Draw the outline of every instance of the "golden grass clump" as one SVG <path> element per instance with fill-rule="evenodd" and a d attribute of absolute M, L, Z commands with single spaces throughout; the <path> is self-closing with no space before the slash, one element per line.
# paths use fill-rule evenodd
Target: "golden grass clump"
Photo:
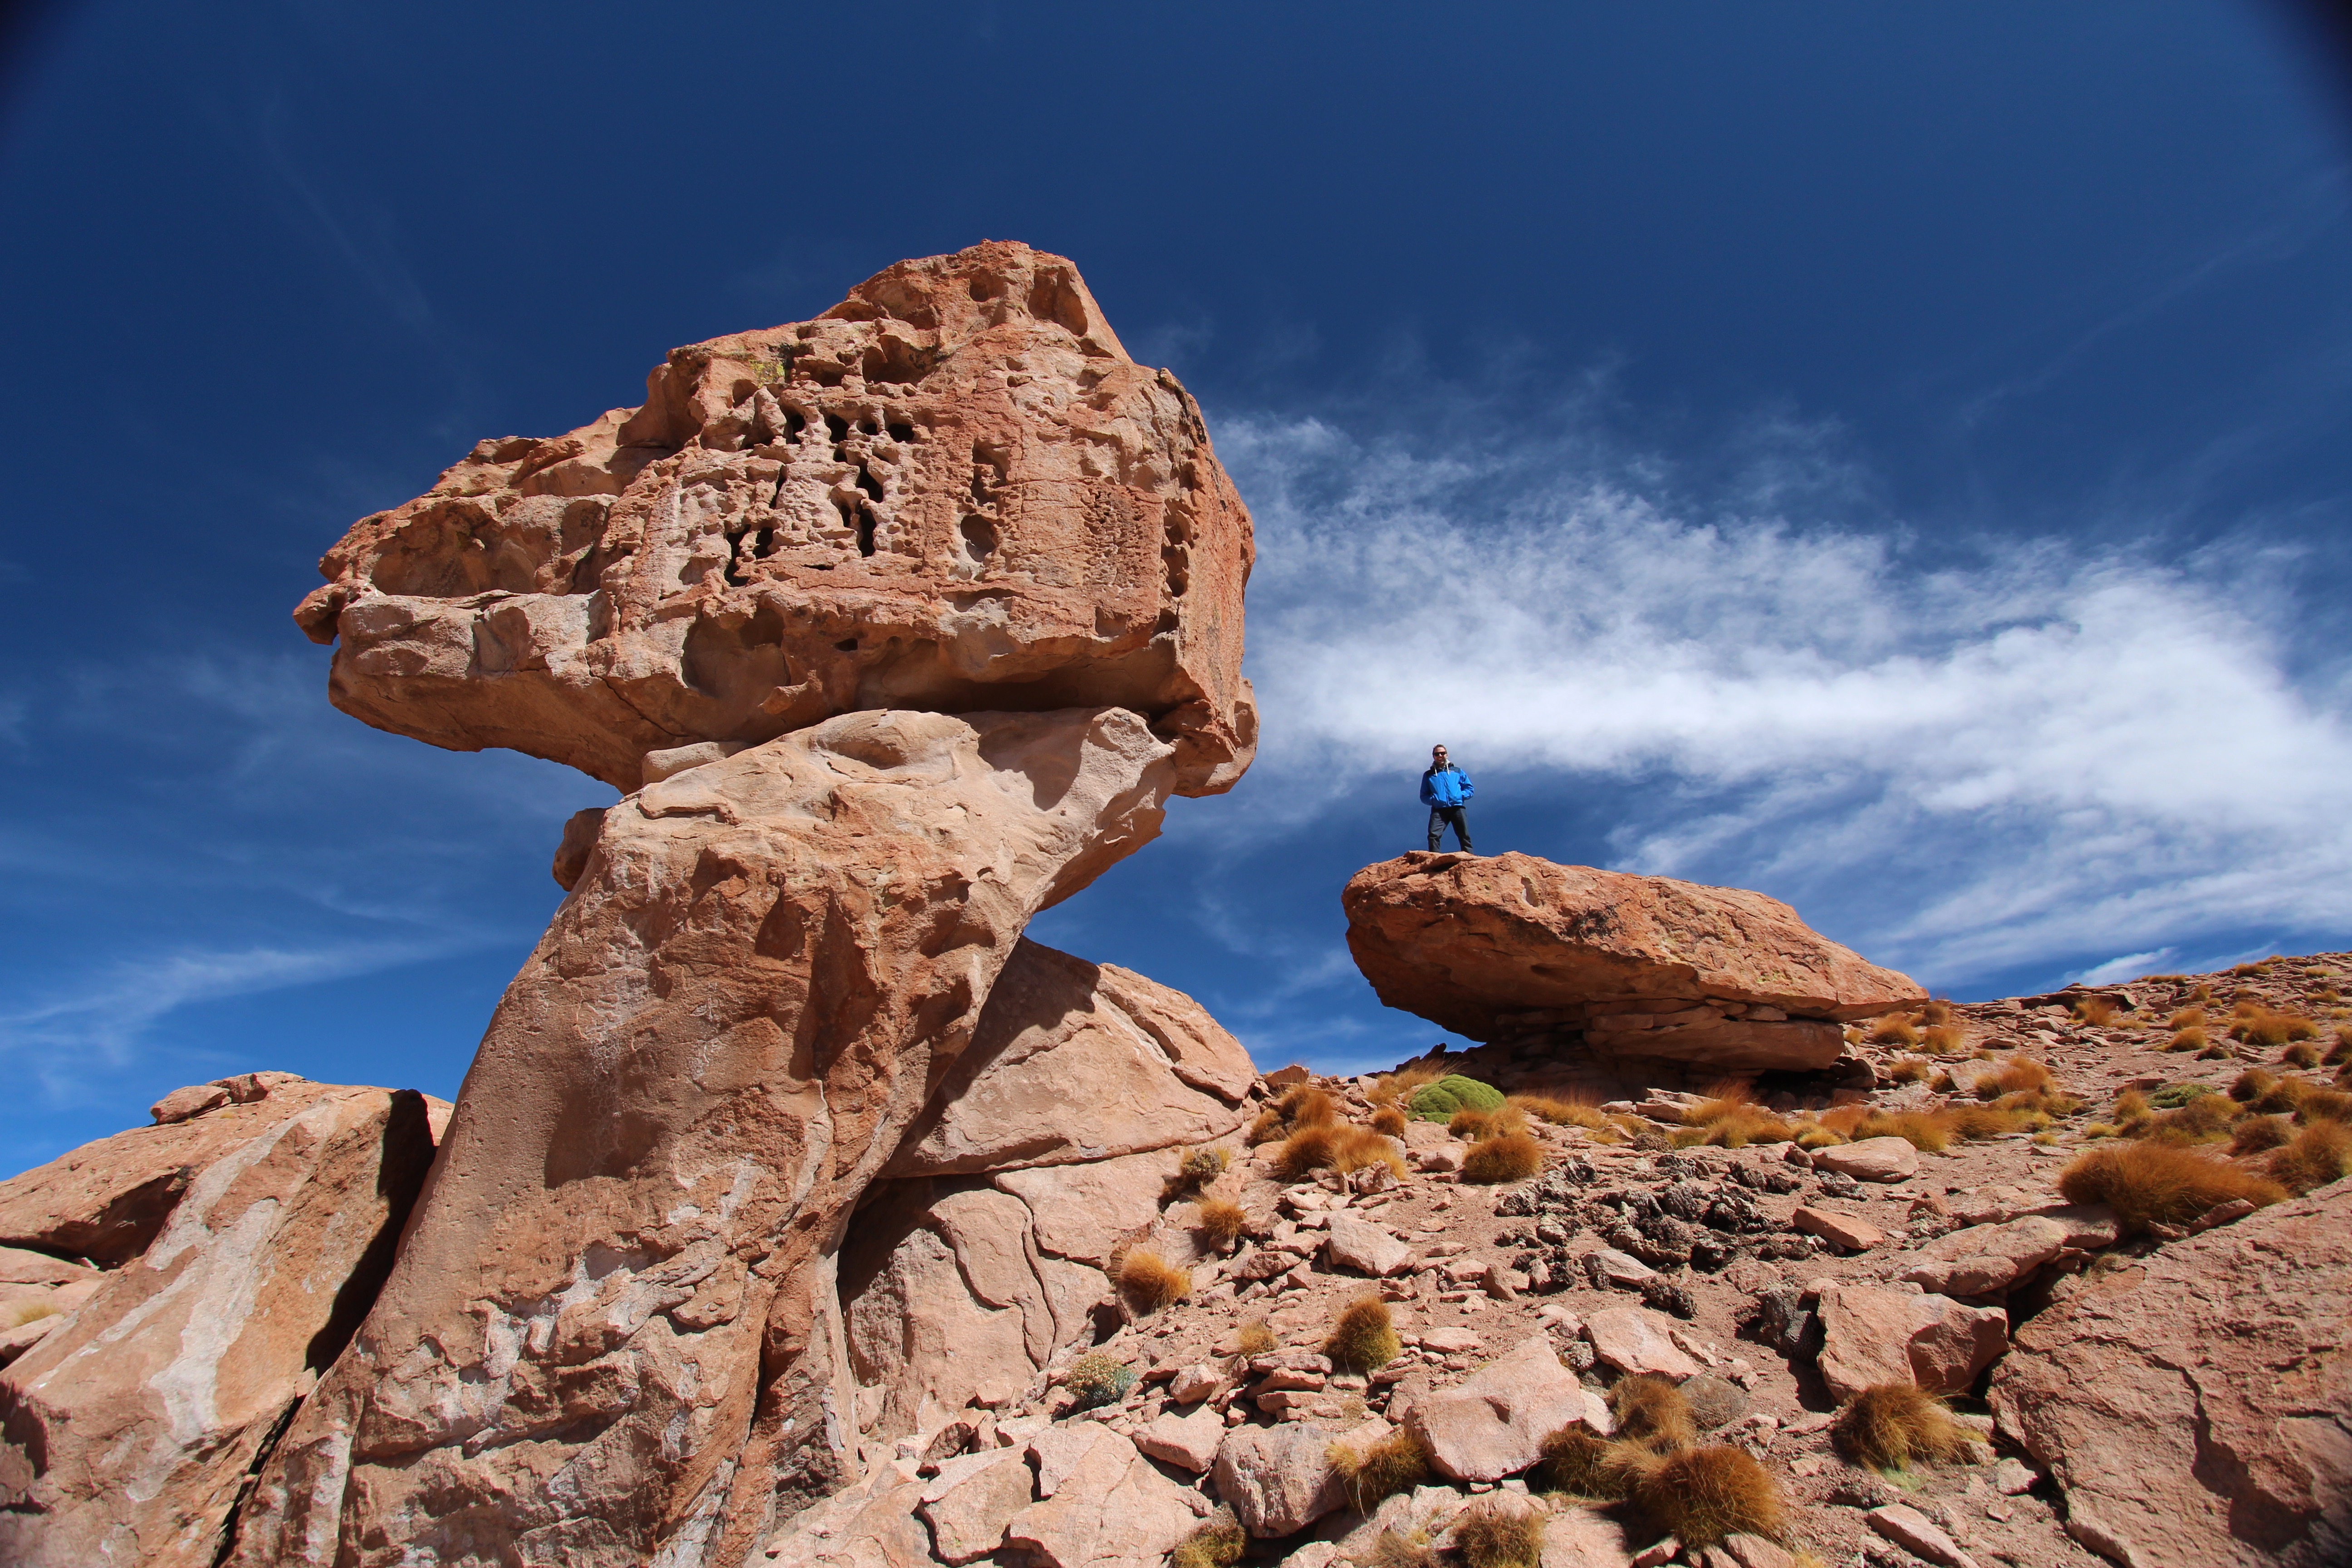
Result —
<path fill-rule="evenodd" d="M 1276 1104 L 1287 1125 L 1294 1129 L 1308 1126 L 1336 1122 L 1339 1119 L 1337 1108 L 1328 1092 L 1302 1084 L 1290 1086 Z"/>
<path fill-rule="evenodd" d="M 1370 1123 L 1373 1131 L 1384 1135 L 1402 1138 L 1407 1131 L 1408 1123 L 1403 1112 L 1391 1104 L 1381 1106 L 1374 1113 Z"/>
<path fill-rule="evenodd" d="M 1438 1080 L 1444 1074 L 1426 1068 L 1406 1068 L 1379 1077 L 1366 1094 L 1369 1101 L 1376 1107 L 1385 1107 L 1402 1098 L 1408 1099 L 1415 1089 Z"/>
<path fill-rule="evenodd" d="M 1948 1146 L 1952 1133 L 1950 1121 L 1943 1114 L 1920 1111 L 1870 1111 L 1858 1121 L 1849 1136 L 1854 1141 L 1884 1136 L 1902 1137 L 1924 1152 L 1941 1152 Z"/>
<path fill-rule="evenodd" d="M 1967 1458 L 1970 1437 L 1951 1417 L 1945 1403 L 1909 1382 L 1882 1384 L 1864 1390 L 1840 1413 L 1832 1433 L 1839 1448 L 1856 1463 L 1882 1471 L 1908 1469 L 1917 1461 L 1939 1463 Z"/>
<path fill-rule="evenodd" d="M 2316 1044 L 2307 1039 L 2288 1046 L 2282 1054 L 2281 1060 L 2284 1064 L 2305 1069 L 2317 1068 L 2322 1063 L 2322 1052 Z"/>
<path fill-rule="evenodd" d="M 2007 1059 L 1997 1073 L 1978 1088 L 1979 1098 L 1990 1100 L 2006 1094 L 2047 1090 L 2054 1079 L 2047 1064 L 2031 1057 L 2013 1056 Z"/>
<path fill-rule="evenodd" d="M 1344 1174 L 1372 1165 L 1385 1164 L 1398 1183 L 1406 1179 L 1407 1168 L 1402 1155 L 1389 1138 L 1371 1129 L 1349 1125 L 1337 1131 L 1334 1139 L 1330 1163 L 1333 1169 Z"/>
<path fill-rule="evenodd" d="M 2352 1130 L 2334 1121 L 2319 1121 L 2306 1125 L 2292 1140 L 2274 1152 L 2269 1162 L 2270 1175 L 2297 1195 L 2352 1174 Z"/>
<path fill-rule="evenodd" d="M 1253 1121 L 1245 1136 L 1249 1145 L 1255 1147 L 1269 1142 L 1280 1141 L 1287 1135 L 1287 1130 L 1282 1115 L 1278 1110 L 1270 1107 L 1262 1110 Z"/>
<path fill-rule="evenodd" d="M 1170 1557 L 1171 1568 L 1230 1568 L 1244 1555 L 1248 1543 L 1246 1533 L 1229 1510 L 1223 1509 L 1180 1542 Z"/>
<path fill-rule="evenodd" d="M 2328 1089 L 2311 1089 L 2305 1093 L 2294 1110 L 2297 1120 L 2306 1123 L 2322 1120 L 2352 1124 L 2352 1093 Z"/>
<path fill-rule="evenodd" d="M 1906 1014 L 1895 1013 L 1886 1015 L 1872 1022 L 1865 1037 L 1870 1043 L 1895 1046 L 1907 1049 L 1918 1047 L 1920 1037 L 1910 1016 Z"/>
<path fill-rule="evenodd" d="M 1610 1125 L 1593 1100 L 1549 1094 L 1517 1094 L 1509 1097 L 1506 1103 L 1525 1114 L 1555 1126 L 1573 1126 L 1591 1131 L 1601 1131 Z"/>
<path fill-rule="evenodd" d="M 1952 1005 L 1948 998 L 1934 998 L 1924 1005 L 1920 1012 L 1920 1021 L 1927 1026 L 1943 1026 L 1950 1024 L 1953 1019 Z"/>
<path fill-rule="evenodd" d="M 0 1330 L 12 1330 L 45 1318 L 60 1315 L 62 1310 L 50 1300 L 37 1299 L 21 1299 L 0 1305 Z"/>
<path fill-rule="evenodd" d="M 2168 1043 L 2167 1049 L 2173 1051 L 2205 1051 L 2212 1045 L 2209 1036 L 2201 1026 L 2190 1026 L 2180 1029 Z"/>
<path fill-rule="evenodd" d="M 1512 1133 L 1491 1138 L 1473 1144 L 1465 1159 L 1461 1174 L 1463 1181 L 1478 1184 L 1493 1184 L 1516 1181 L 1536 1174 L 1543 1166 L 1542 1148 L 1532 1136 L 1523 1133 Z"/>
<path fill-rule="evenodd" d="M 1243 1234 L 1247 1225 L 1247 1215 L 1242 1205 L 1229 1198 L 1216 1196 L 1202 1199 L 1197 1205 L 1193 1228 L 1213 1247 L 1221 1248 L 1232 1245 Z"/>
<path fill-rule="evenodd" d="M 1673 1454 L 1640 1468 L 1634 1489 L 1635 1502 L 1656 1524 L 1678 1537 L 1686 1547 L 1712 1547 L 1729 1535 L 1741 1532 L 1777 1540 L 1786 1534 L 1785 1509 L 1776 1482 L 1760 1463 L 1742 1447 L 1714 1445 Z"/>
<path fill-rule="evenodd" d="M 1233 1353 L 1244 1358 L 1267 1353 L 1276 1349 L 1279 1342 L 1265 1319 L 1260 1318 L 1245 1321 L 1237 1327 L 1231 1342 L 1235 1347 Z"/>
<path fill-rule="evenodd" d="M 2326 1065 L 2336 1065 L 2352 1060 L 2352 1027 L 2339 1027 L 2335 1033 L 2333 1045 L 2324 1059 Z"/>
<path fill-rule="evenodd" d="M 1330 1165 L 1337 1152 L 1339 1130 L 1328 1124 L 1315 1124 L 1294 1131 L 1284 1140 L 1276 1160 L 1276 1170 L 1282 1180 L 1295 1182 L 1303 1179 L 1316 1170 Z"/>
<path fill-rule="evenodd" d="M 1508 1508 L 1489 1503 L 1468 1510 L 1454 1530 L 1454 1544 L 1466 1568 L 1538 1568 L 1543 1553 L 1544 1521 L 1541 1515 L 1524 1508 Z"/>
<path fill-rule="evenodd" d="M 2021 1113 L 1993 1106 L 1978 1104 L 1951 1107 L 1942 1113 L 1942 1119 L 1952 1135 L 1965 1142 L 1989 1141 L 2023 1129 L 2032 1113 Z"/>
<path fill-rule="evenodd" d="M 2195 1142 L 2213 1139 L 2228 1130 L 2240 1114 L 2233 1102 L 2221 1094 L 2205 1093 L 2191 1097 L 2179 1107 L 2153 1119 L 2137 1134 L 2179 1142 Z"/>
<path fill-rule="evenodd" d="M 2231 1099 L 2249 1104 L 2264 1097 L 2274 1088 L 2279 1080 L 2275 1075 L 2259 1068 L 2252 1068 L 2242 1072 L 2227 1091 Z"/>
<path fill-rule="evenodd" d="M 1190 1270 L 1177 1267 L 1150 1249 L 1138 1249 L 1128 1254 L 1118 1268 L 1118 1281 L 1121 1292 L 1139 1313 L 1149 1315 L 1185 1299 L 1191 1292 L 1192 1281 Z"/>
<path fill-rule="evenodd" d="M 2175 1010 L 2167 1020 L 2168 1026 L 2177 1029 L 2201 1028 L 2208 1021 L 2207 1010 L 2203 1005 L 2192 1005 Z"/>
<path fill-rule="evenodd" d="M 1925 1058 L 1914 1056 L 1902 1056 L 1895 1059 L 1888 1067 L 1888 1074 L 1891 1080 L 1898 1084 L 1907 1084 L 1926 1081 L 1931 1074 L 1931 1066 Z"/>
<path fill-rule="evenodd" d="M 2072 1010 L 2074 1016 L 2083 1023 L 2093 1026 L 2105 1027 L 2114 1026 L 2122 1011 L 2112 998 L 2094 994 L 2082 997 L 2074 1004 Z"/>
<path fill-rule="evenodd" d="M 1633 1480 L 1632 1460 L 1639 1456 L 1633 1446 L 1614 1444 L 1596 1436 L 1579 1425 L 1560 1426 L 1541 1442 L 1542 1458 L 1530 1474 L 1531 1482 L 1538 1488 L 1599 1500 L 1617 1500 L 1628 1495 Z"/>
<path fill-rule="evenodd" d="M 2089 1150 L 2068 1165 L 2058 1179 L 2059 1191 L 2073 1204 L 2106 1203 L 2115 1212 L 2124 1236 L 2143 1235 L 2151 1225 L 2181 1226 L 2230 1200 L 2243 1198 L 2263 1207 L 2287 1195 L 2279 1183 L 2168 1142 L 2145 1141 Z"/>
<path fill-rule="evenodd" d="M 1656 1453 L 1678 1450 L 1696 1443 L 1698 1432 L 1696 1418 L 1685 1397 L 1672 1381 L 1657 1374 L 1646 1373 L 1622 1378 L 1609 1392 L 1609 1403 L 1616 1436 Z"/>
<path fill-rule="evenodd" d="M 2294 1135 L 2292 1127 L 2284 1118 L 2273 1116 L 2249 1116 L 2238 1121 L 2227 1151 L 2232 1157 L 2262 1152 L 2279 1147 L 2288 1142 Z"/>
<path fill-rule="evenodd" d="M 1410 1429 L 1400 1426 L 1380 1439 L 1360 1450 L 1342 1443 L 1334 1443 L 1327 1454 L 1328 1461 L 1345 1489 L 1351 1506 L 1360 1512 L 1370 1514 L 1385 1498 L 1411 1490 L 1429 1480 L 1432 1471 L 1428 1451 Z"/>
<path fill-rule="evenodd" d="M 1370 1373 L 1387 1364 L 1402 1352 L 1402 1342 L 1393 1327 L 1389 1306 L 1376 1295 L 1366 1295 L 1354 1300 L 1341 1311 L 1325 1344 L 1324 1352 L 1337 1367 L 1349 1372 Z"/>
<path fill-rule="evenodd" d="M 2318 1035 L 2318 1025 L 2310 1018 L 2258 1006 L 2239 1016 L 2229 1031 L 2231 1037 L 2251 1045 L 2265 1047 L 2278 1047 L 2293 1042 L 2315 1039 Z"/>
<path fill-rule="evenodd" d="M 1959 1026 L 1953 1024 L 1933 1025 L 1920 1033 L 1920 1048 L 1941 1058 L 1963 1054 L 1968 1048 L 1966 1033 Z"/>
<path fill-rule="evenodd" d="M 1526 1112 L 1507 1104 L 1497 1109 L 1486 1110 L 1465 1107 L 1454 1112 L 1447 1123 L 1449 1134 L 1469 1141 L 1527 1131 L 1528 1123 Z"/>

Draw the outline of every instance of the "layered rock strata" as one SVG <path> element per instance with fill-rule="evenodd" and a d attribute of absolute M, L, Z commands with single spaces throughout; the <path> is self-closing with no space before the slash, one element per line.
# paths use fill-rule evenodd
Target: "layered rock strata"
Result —
<path fill-rule="evenodd" d="M 86 1291 L 64 1311 L 26 1324 L 46 1331 L 0 1377 L 0 1560 L 31 1568 L 133 1563 L 155 1568 L 213 1568 L 232 1511 L 281 1425 L 353 1334 L 392 1263 L 395 1243 L 434 1154 L 432 1122 L 447 1109 L 414 1092 L 315 1084 L 268 1073 L 182 1090 L 156 1109 L 163 1124 L 114 1135 L 0 1185 L 0 1223 L 29 1247 L 16 1256 L 72 1268 L 31 1247 L 100 1252 L 121 1264 L 110 1271 L 79 1270 L 59 1291 Z M 139 1234 L 147 1237 L 133 1257 L 119 1258 Z"/>
<path fill-rule="evenodd" d="M 1873 964 L 1811 930 L 1788 905 L 1759 893 L 1552 863 L 1516 852 L 1495 857 L 1414 853 L 1361 869 L 1343 889 L 1349 949 L 1381 1000 L 1478 1041 L 1507 1042 L 1569 1058 L 1582 1052 L 1610 1062 L 1686 1064 L 1725 1073 L 1826 1068 L 1843 1048 L 1840 1023 L 1926 1002 L 1926 993 L 1907 977 Z"/>
<path fill-rule="evenodd" d="M 574 889 L 493 1018 L 400 1260 L 362 1331 L 279 1443 L 244 1516 L 234 1562 L 249 1564 L 364 1561 L 608 1563 L 738 1562 L 779 1519 L 857 1473 L 852 1377 L 834 1264 L 851 1212 L 970 1044 L 983 1004 L 1028 919 L 1155 834 L 1176 771 L 1171 748 L 1125 709 L 1042 714 L 848 714 L 648 786 L 608 812 Z"/>
<path fill-rule="evenodd" d="M 1217 794 L 1240 776 L 1255 747 L 1256 710 L 1242 674 L 1242 598 L 1254 554 L 1249 518 L 1214 457 L 1196 404 L 1171 374 L 1130 361 L 1071 263 L 1015 243 L 992 243 L 889 268 L 819 318 L 677 348 L 648 376 L 646 399 L 557 437 L 487 439 L 415 500 L 360 521 L 320 563 L 328 581 L 296 615 L 314 640 L 339 643 L 330 692 L 339 707 L 375 726 L 460 751 L 500 745 L 570 763 L 626 792 L 650 781 L 646 755 L 705 742 L 756 743 L 841 712 L 886 709 L 1034 710 L 1116 704 L 1141 713 L 1175 749 L 1178 793 Z"/>

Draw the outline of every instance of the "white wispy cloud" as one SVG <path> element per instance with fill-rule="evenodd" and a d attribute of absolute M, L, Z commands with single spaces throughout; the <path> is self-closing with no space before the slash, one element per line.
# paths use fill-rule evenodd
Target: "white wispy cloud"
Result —
<path fill-rule="evenodd" d="M 2240 542 L 2189 560 L 1990 540 L 1920 567 L 1900 521 L 1810 523 L 1807 501 L 1850 518 L 1864 481 L 1842 468 L 1819 432 L 1794 427 L 1765 440 L 1744 481 L 1701 500 L 1673 462 L 1615 451 L 1573 419 L 1551 439 L 1464 440 L 1457 414 L 1428 432 L 1361 436 L 1317 420 L 1227 419 L 1217 439 L 1258 517 L 1263 563 L 1251 588 L 1251 664 L 1265 715 L 1263 761 L 1300 813 L 1397 771 L 1444 737 L 1464 759 L 1564 794 L 1580 780 L 1641 781 L 1616 840 L 1623 868 L 1765 887 L 1832 907 L 1876 956 L 1953 980 L 2016 963 L 2176 947 L 2204 932 L 2265 924 L 2305 931 L 2352 926 L 2352 735 L 2336 693 L 2299 687 L 2273 627 L 2289 620 L 2291 553 Z"/>

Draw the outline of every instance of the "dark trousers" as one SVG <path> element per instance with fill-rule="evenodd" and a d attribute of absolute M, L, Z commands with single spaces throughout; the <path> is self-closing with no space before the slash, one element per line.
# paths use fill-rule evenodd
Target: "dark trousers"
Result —
<path fill-rule="evenodd" d="M 1466 819 L 1466 807 L 1462 805 L 1433 805 L 1428 822 L 1428 847 L 1431 852 L 1438 851 L 1444 827 L 1450 823 L 1454 829 L 1461 852 L 1474 852 Z"/>

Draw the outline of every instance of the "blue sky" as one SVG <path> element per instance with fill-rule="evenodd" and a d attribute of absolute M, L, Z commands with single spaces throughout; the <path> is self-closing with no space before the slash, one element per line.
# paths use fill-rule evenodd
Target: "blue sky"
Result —
<path fill-rule="evenodd" d="M 2352 122 L 2343 86 L 2294 13 L 2256 4 L 1663 4 L 695 7 L 267 5 L 55 6 L 0 81 L 0 394 L 16 460 L 0 521 L 0 1169 L 131 1123 L 174 1085 L 257 1067 L 453 1094 L 493 1004 L 559 899 L 545 868 L 563 817 L 611 792 L 562 768 L 506 753 L 449 754 L 368 730 L 327 706 L 325 661 L 286 617 L 351 520 L 411 496 L 483 435 L 557 433 L 625 402 L 668 346 L 814 314 L 891 260 L 1013 237 L 1075 258 L 1130 350 L 1185 378 L 1261 529 L 1248 636 L 1267 743 L 1234 793 L 1171 808 L 1167 837 L 1037 923 L 1039 938 L 1192 990 L 1271 1064 L 1385 1065 L 1438 1034 L 1377 1004 L 1344 953 L 1337 889 L 1352 870 L 1414 845 L 1418 761 L 1442 738 L 1476 777 L 1479 846 L 1769 890 L 1832 935 L 1960 997 L 2351 942 Z"/>

